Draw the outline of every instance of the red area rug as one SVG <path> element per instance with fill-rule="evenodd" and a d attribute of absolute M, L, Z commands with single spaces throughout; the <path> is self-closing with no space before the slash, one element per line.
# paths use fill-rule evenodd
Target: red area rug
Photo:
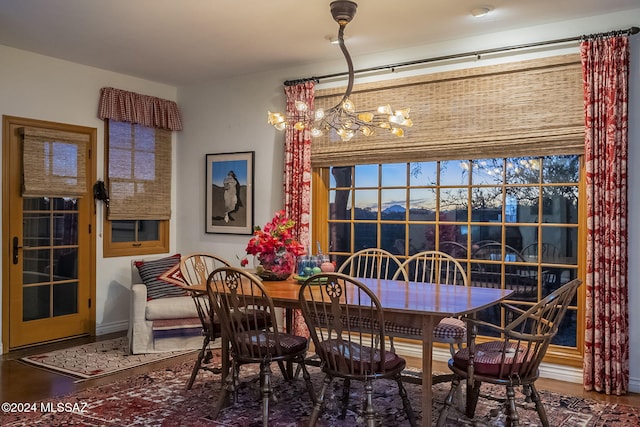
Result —
<path fill-rule="evenodd" d="M 175 366 L 134 377 L 111 384 L 92 388 L 59 399 L 43 402 L 32 402 L 28 412 L 0 412 L 0 425 L 7 427 L 26 426 L 57 426 L 70 425 L 95 426 L 261 426 L 261 415 L 257 377 L 254 368 L 244 367 L 241 373 L 244 382 L 240 389 L 238 404 L 223 410 L 216 422 L 210 418 L 211 409 L 219 394 L 220 376 L 202 371 L 191 390 L 187 391 L 185 385 L 191 372 L 192 362 L 186 362 Z M 555 427 L 602 427 L 606 426 L 627 427 L 640 425 L 640 412 L 638 408 L 622 405 L 615 405 L 547 392 L 540 392 L 548 413 L 550 424 Z M 312 406 L 302 379 L 287 384 L 274 364 L 274 384 L 277 394 L 277 401 L 270 404 L 270 426 L 306 426 Z M 357 383 L 352 383 L 352 393 L 346 419 L 338 419 L 342 389 L 340 381 L 334 381 L 319 426 L 349 426 L 364 425 L 360 414 L 362 386 Z M 397 391 L 395 382 L 376 381 L 374 405 L 382 426 L 403 426 L 408 425 Z M 498 402 L 481 398 L 476 413 L 478 426 L 503 426 L 505 419 Z M 537 413 L 528 406 L 519 409 L 522 426 L 540 426 Z M 406 384 L 408 393 L 420 424 L 420 385 Z M 449 386 L 446 382 L 435 386 L 434 418 L 438 415 Z M 311 368 L 314 383 L 318 391 L 322 381 L 322 375 L 317 368 Z M 483 392 L 502 397 L 503 389 L 487 387 Z M 464 425 L 462 421 L 453 419 L 446 426 Z M 219 355 L 217 351 L 213 363 L 219 363 Z M 462 414 L 453 414 L 462 419 Z"/>

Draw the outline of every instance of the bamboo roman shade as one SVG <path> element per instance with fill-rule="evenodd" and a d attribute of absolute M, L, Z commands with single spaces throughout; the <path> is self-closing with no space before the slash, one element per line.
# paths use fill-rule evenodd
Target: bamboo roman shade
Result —
<path fill-rule="evenodd" d="M 86 168 L 85 161 L 90 140 L 90 134 L 31 127 L 25 127 L 20 129 L 23 139 L 23 197 L 72 197 L 79 198 L 87 195 Z"/>
<path fill-rule="evenodd" d="M 580 56 L 573 54 L 520 62 L 466 69 L 360 85 L 356 86 L 351 97 L 359 111 L 375 109 L 378 105 L 387 103 L 396 108 L 410 107 L 414 126 L 407 129 L 405 138 L 396 138 L 380 131 L 373 137 L 358 136 L 348 143 L 329 136 L 315 138 L 312 144 L 312 167 L 340 166 L 356 164 L 422 161 L 505 157 L 570 154 L 584 153 L 584 117 L 582 75 Z M 316 90 L 315 107 L 329 108 L 340 100 L 344 89 Z"/>
<path fill-rule="evenodd" d="M 110 201 L 108 215 L 108 220 L 169 220 L 171 215 L 172 132 L 168 130 L 153 128 L 126 122 L 108 121 L 109 146 L 108 153 L 108 177 Z"/>

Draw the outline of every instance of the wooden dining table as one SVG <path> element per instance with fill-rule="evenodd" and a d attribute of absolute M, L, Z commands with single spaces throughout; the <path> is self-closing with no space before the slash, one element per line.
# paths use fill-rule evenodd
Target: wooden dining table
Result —
<path fill-rule="evenodd" d="M 432 366 L 433 330 L 440 320 L 446 317 L 454 317 L 470 315 L 495 304 L 508 297 L 514 291 L 502 289 L 436 284 L 390 280 L 359 278 L 359 280 L 372 290 L 380 301 L 384 311 L 385 319 L 392 320 L 394 313 L 417 316 L 422 319 L 423 342 L 422 361 L 422 425 L 426 426 L 431 425 L 432 413 Z M 292 278 L 284 281 L 263 281 L 264 285 L 275 306 L 292 309 L 299 308 L 298 297 L 300 284 Z M 291 314 L 286 325 L 291 326 Z"/>
<path fill-rule="evenodd" d="M 446 317 L 456 317 L 473 315 L 479 311 L 498 303 L 512 294 L 514 290 L 480 287 L 439 284 L 393 280 L 359 278 L 357 279 L 371 289 L 378 298 L 384 311 L 385 319 L 392 320 L 394 314 L 409 314 L 422 319 L 422 398 L 421 405 L 423 426 L 431 426 L 432 414 L 432 368 L 433 330 L 440 320 Z M 287 331 L 292 332 L 292 309 L 299 308 L 298 296 L 301 284 L 296 280 L 291 278 L 283 281 L 262 281 L 263 285 L 276 306 L 287 309 L 286 322 Z M 202 294 L 206 293 L 205 285 L 189 286 L 189 290 Z M 223 371 L 225 371 L 225 358 L 229 357 L 223 343 Z"/>

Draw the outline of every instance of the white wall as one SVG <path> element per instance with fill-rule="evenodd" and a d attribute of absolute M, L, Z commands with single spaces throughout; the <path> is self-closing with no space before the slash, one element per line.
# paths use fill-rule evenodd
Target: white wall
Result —
<path fill-rule="evenodd" d="M 183 114 L 184 130 L 178 134 L 174 146 L 175 162 L 171 252 L 213 251 L 236 263 L 243 255 L 248 236 L 238 235 L 208 234 L 204 233 L 205 155 L 209 153 L 245 151 L 255 151 L 255 223 L 262 226 L 282 204 L 282 180 L 283 136 L 266 125 L 266 110 L 283 111 L 285 102 L 281 83 L 287 79 L 345 71 L 345 65 L 339 52 L 334 62 L 242 76 L 195 86 L 177 88 L 0 46 L 0 114 L 55 121 L 98 128 L 98 178 L 103 178 L 103 125 L 96 115 L 99 89 L 106 85 L 178 101 Z M 640 8 L 632 13 L 628 12 L 560 23 L 427 46 L 410 48 L 354 59 L 355 69 L 403 61 L 551 39 L 562 38 L 640 25 Z M 128 317 L 129 266 L 131 258 L 102 258 L 102 238 L 97 236 L 97 334 L 126 329 Z M 640 161 L 640 78 L 640 36 L 635 36 L 632 45 L 632 65 L 630 111 L 630 166 Z M 521 60 L 536 56 L 577 52 L 575 47 L 555 47 L 524 54 L 497 55 L 478 61 L 457 61 L 451 64 L 435 64 L 428 71 L 484 65 L 497 62 Z M 640 307 L 639 273 L 638 269 L 640 228 L 636 221 L 630 221 L 629 253 L 630 263 L 629 275 L 630 279 L 629 306 Z M 640 360 L 640 314 L 631 310 L 630 361 Z M 629 218 L 640 218 L 640 197 L 631 190 L 629 201 Z M 631 363 L 631 390 L 640 391 L 640 365 Z M 630 167 L 628 184 L 631 189 L 640 187 L 640 172 Z M 413 71 L 374 76 L 369 79 L 396 77 L 421 71 Z M 0 240 L 7 246 L 8 236 L 0 236 Z"/>

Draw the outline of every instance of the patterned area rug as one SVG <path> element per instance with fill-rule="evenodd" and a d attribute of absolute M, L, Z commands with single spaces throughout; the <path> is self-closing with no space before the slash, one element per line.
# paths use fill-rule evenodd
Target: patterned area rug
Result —
<path fill-rule="evenodd" d="M 121 337 L 115 339 L 100 341 L 60 350 L 24 357 L 19 360 L 29 364 L 84 379 L 92 379 L 146 364 L 193 352 L 193 350 L 173 352 L 128 355 L 128 337 Z"/>
<path fill-rule="evenodd" d="M 32 403 L 34 410 L 11 413 L 0 413 L 0 425 L 8 427 L 80 425 L 85 426 L 243 426 L 262 426 L 257 375 L 252 366 L 243 367 L 241 373 L 243 383 L 239 390 L 238 402 L 233 406 L 225 408 L 215 422 L 210 417 L 211 409 L 219 394 L 220 376 L 202 371 L 191 390 L 186 390 L 185 385 L 192 367 L 191 361 L 156 371 L 111 384 L 92 388 L 52 401 Z M 557 427 L 602 427 L 606 426 L 627 427 L 640 425 L 640 409 L 622 405 L 614 405 L 542 391 L 542 397 L 547 409 L 550 425 Z M 291 383 L 284 381 L 276 365 L 273 369 L 277 400 L 270 404 L 270 426 L 285 426 L 290 427 L 306 425 L 312 408 L 304 383 L 301 379 Z M 346 419 L 339 419 L 342 384 L 335 380 L 328 395 L 327 403 L 318 426 L 347 426 L 364 425 L 360 412 L 362 387 L 354 382 Z M 374 405 L 381 426 L 403 426 L 408 425 L 394 382 L 376 380 Z M 481 398 L 477 410 L 476 426 L 503 426 L 505 421 L 499 402 Z M 537 413 L 529 406 L 519 409 L 522 426 L 541 426 Z M 406 384 L 408 393 L 420 424 L 420 385 Z M 434 420 L 438 416 L 449 384 L 435 385 Z M 455 413 L 453 418 L 448 421 L 447 426 L 471 424 L 459 413 Z M 311 368 L 313 380 L 317 391 L 322 383 L 322 375 L 317 368 Z M 488 386 L 484 391 L 495 396 L 501 396 L 502 390 Z M 212 363 L 219 364 L 219 351 Z"/>

